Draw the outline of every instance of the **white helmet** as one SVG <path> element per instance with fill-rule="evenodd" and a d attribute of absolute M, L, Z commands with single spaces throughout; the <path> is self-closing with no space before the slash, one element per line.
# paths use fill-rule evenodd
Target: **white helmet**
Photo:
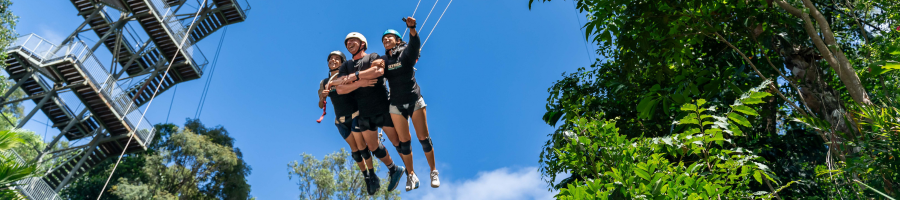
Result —
<path fill-rule="evenodd" d="M 366 39 L 361 33 L 356 32 L 352 32 L 348 34 L 345 39 L 345 44 L 349 39 L 354 38 L 356 38 L 360 40 L 363 44 L 367 44 L 367 40 Z"/>

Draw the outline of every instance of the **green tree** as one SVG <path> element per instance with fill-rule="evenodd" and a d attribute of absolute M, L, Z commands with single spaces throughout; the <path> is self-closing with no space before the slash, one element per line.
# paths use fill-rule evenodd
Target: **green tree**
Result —
<path fill-rule="evenodd" d="M 576 6 L 589 20 L 583 27 L 588 40 L 600 46 L 596 52 L 602 57 L 590 67 L 566 75 L 549 89 L 550 95 L 544 120 L 557 128 L 545 146 L 540 159 L 542 172 L 551 184 L 559 173 L 569 172 L 573 168 L 592 167 L 595 163 L 560 163 L 566 145 L 571 144 L 565 133 L 583 129 L 576 122 L 589 116 L 591 120 L 615 121 L 619 132 L 628 140 L 661 139 L 682 133 L 687 126 L 672 124 L 688 115 L 680 109 L 692 99 L 706 99 L 708 105 L 727 108 L 760 83 L 770 83 L 761 90 L 773 96 L 760 99 L 755 115 L 746 115 L 746 127 L 741 127 L 744 136 L 725 136 L 733 146 L 747 150 L 764 159 L 759 163 L 770 168 L 772 183 L 750 182 L 750 191 L 778 192 L 778 196 L 831 199 L 869 196 L 882 197 L 867 186 L 896 196 L 896 171 L 873 170 L 882 168 L 897 169 L 888 158 L 899 154 L 882 149 L 892 149 L 891 129 L 876 116 L 890 116 L 890 110 L 896 110 L 897 86 L 896 42 L 900 33 L 886 26 L 900 23 L 896 2 L 887 0 L 860 1 L 798 0 L 735 1 L 731 2 L 711 0 L 659 1 L 576 0 Z M 558 188 L 577 181 L 601 179 L 602 175 L 573 173 Z M 877 114 L 862 115 L 868 109 L 875 109 Z"/>
<path fill-rule="evenodd" d="M 143 199 L 147 198 L 166 199 L 176 198 L 193 199 L 254 199 L 249 196 L 250 187 L 246 180 L 250 173 L 251 168 L 242 158 L 240 150 L 233 146 L 234 140 L 223 126 L 207 127 L 197 119 L 188 119 L 183 128 L 170 124 L 157 124 L 154 142 L 149 146 L 147 151 L 124 156 L 110 182 L 107 192 L 102 199 Z M 105 160 L 63 190 L 62 195 L 69 199 L 96 199 L 115 163 L 115 158 Z"/>
<path fill-rule="evenodd" d="M 300 155 L 304 158 L 300 161 L 294 161 L 288 164 L 288 179 L 294 179 L 296 175 L 297 183 L 301 192 L 299 199 L 310 200 L 341 199 L 346 200 L 369 199 L 399 199 L 399 191 L 387 192 L 388 179 L 381 179 L 381 189 L 373 196 L 369 196 L 366 191 L 366 185 L 363 177 L 357 166 L 350 157 L 350 153 L 343 148 L 339 151 L 326 155 L 322 160 L 318 160 L 314 156 L 304 153 Z M 376 160 L 374 163 L 376 171 L 379 165 Z"/>
<path fill-rule="evenodd" d="M 0 152 L 4 152 L 0 156 L 0 185 L 16 185 L 17 181 L 27 178 L 33 175 L 36 170 L 36 166 L 25 161 L 17 155 L 12 153 L 11 149 L 23 144 L 22 135 L 19 130 L 13 130 L 7 129 L 5 130 L 0 130 Z M 20 199 L 20 198 L 13 188 L 8 187 L 0 189 L 0 198 L 9 199 Z"/>
<path fill-rule="evenodd" d="M 206 189 L 208 183 L 212 182 L 214 176 L 221 171 L 235 167 L 239 161 L 230 147 L 211 142 L 209 137 L 193 133 L 188 128 L 171 135 L 165 148 L 158 150 L 159 153 L 145 157 L 145 164 L 142 169 L 148 182 L 137 180 L 130 180 L 126 177 L 120 178 L 119 183 L 111 189 L 113 194 L 125 199 L 215 199 L 217 197 L 200 190 Z"/>

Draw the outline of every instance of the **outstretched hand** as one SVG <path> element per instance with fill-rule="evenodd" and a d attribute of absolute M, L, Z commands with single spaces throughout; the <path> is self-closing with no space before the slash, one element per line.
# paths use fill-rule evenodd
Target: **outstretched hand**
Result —
<path fill-rule="evenodd" d="M 416 19 L 412 17 L 408 17 L 406 18 L 402 18 L 402 19 L 405 23 L 406 21 L 407 27 L 414 27 L 418 24 L 416 24 Z"/>

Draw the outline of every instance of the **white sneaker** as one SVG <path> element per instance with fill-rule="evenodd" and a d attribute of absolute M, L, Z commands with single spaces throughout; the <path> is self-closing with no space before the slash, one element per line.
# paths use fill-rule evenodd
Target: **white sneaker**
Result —
<path fill-rule="evenodd" d="M 438 170 L 433 170 L 430 175 L 431 179 L 431 187 L 434 188 L 438 188 L 440 185 L 439 176 L 438 178 L 439 173 Z"/>
<path fill-rule="evenodd" d="M 407 181 L 406 186 L 406 191 L 410 191 L 419 187 L 419 180 L 416 175 L 415 173 L 408 173 Z"/>

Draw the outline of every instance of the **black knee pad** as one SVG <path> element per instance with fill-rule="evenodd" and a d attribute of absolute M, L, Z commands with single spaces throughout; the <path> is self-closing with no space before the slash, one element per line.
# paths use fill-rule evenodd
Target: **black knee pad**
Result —
<path fill-rule="evenodd" d="M 398 148 L 398 152 L 403 155 L 410 155 L 411 153 L 411 141 L 407 141 L 405 142 L 400 142 L 400 146 Z"/>
<path fill-rule="evenodd" d="M 362 159 L 367 160 L 371 158 L 371 152 L 367 150 L 362 150 L 358 151 L 361 156 Z"/>
<path fill-rule="evenodd" d="M 424 152 L 431 152 L 433 150 L 431 138 L 427 136 L 425 140 L 419 140 L 422 145 Z"/>
<path fill-rule="evenodd" d="M 396 149 L 398 153 L 403 154 L 402 146 L 402 142 L 400 142 L 400 146 L 394 146 Z"/>
<path fill-rule="evenodd" d="M 376 158 L 385 158 L 383 157 L 387 156 L 387 152 L 384 146 L 380 144 L 379 143 L 379 147 L 376 150 L 372 151 L 372 152 Z"/>
<path fill-rule="evenodd" d="M 353 151 L 351 154 L 351 156 L 355 162 L 363 162 L 363 158 L 361 153 L 359 152 L 361 151 Z"/>

